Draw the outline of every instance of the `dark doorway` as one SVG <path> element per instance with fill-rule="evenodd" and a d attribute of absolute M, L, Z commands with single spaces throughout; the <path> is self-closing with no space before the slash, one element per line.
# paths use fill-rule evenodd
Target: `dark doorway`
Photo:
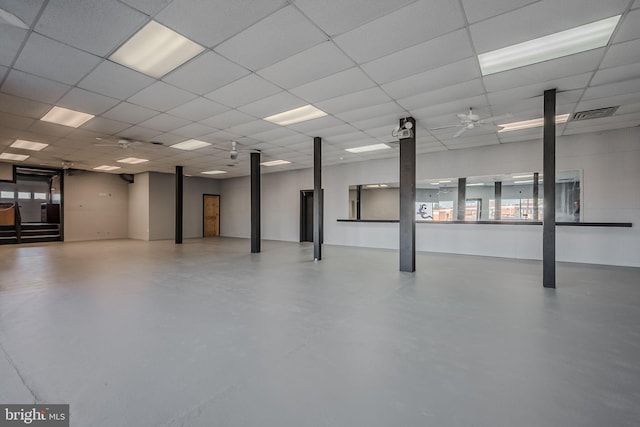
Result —
<path fill-rule="evenodd" d="M 312 190 L 302 190 L 300 193 L 300 242 L 313 242 L 313 207 L 314 195 Z"/>
<path fill-rule="evenodd" d="M 314 190 L 300 190 L 300 242 L 313 242 L 313 221 L 314 217 L 313 214 L 314 194 Z M 321 228 L 320 242 L 323 243 L 323 235 Z M 324 188 L 321 192 L 324 199 Z M 323 209 L 322 205 L 320 209 Z"/>

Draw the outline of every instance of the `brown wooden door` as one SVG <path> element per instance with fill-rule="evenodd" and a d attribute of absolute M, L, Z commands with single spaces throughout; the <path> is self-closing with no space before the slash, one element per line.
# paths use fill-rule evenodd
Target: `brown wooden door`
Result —
<path fill-rule="evenodd" d="M 212 237 L 219 236 L 220 232 L 220 195 L 203 195 L 203 237 Z"/>

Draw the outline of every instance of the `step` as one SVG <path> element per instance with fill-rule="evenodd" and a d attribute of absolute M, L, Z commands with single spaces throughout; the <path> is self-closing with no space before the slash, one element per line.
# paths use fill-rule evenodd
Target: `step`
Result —
<path fill-rule="evenodd" d="M 10 238 L 0 237 L 0 245 L 11 244 L 16 244 L 17 242 L 17 238 L 15 237 Z"/>
<path fill-rule="evenodd" d="M 12 229 L 13 230 L 0 230 L 0 238 L 7 237 L 15 237 L 16 233 L 16 231 Z"/>
<path fill-rule="evenodd" d="M 53 236 L 31 236 L 26 238 L 22 236 L 21 243 L 34 243 L 49 242 L 53 242 L 60 241 L 60 237 L 59 235 L 55 236 L 51 235 Z"/>
<path fill-rule="evenodd" d="M 23 231 L 26 230 L 34 230 L 53 229 L 59 229 L 59 224 L 37 223 L 38 224 L 27 223 L 23 223 L 21 227 Z"/>
<path fill-rule="evenodd" d="M 59 230 L 56 228 L 46 228 L 41 229 L 22 229 L 21 233 L 23 237 L 26 236 L 38 235 L 47 234 L 59 234 Z"/>

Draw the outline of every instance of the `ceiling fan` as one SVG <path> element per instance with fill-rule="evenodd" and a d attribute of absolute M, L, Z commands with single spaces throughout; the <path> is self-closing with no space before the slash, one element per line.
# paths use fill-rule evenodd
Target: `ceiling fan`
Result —
<path fill-rule="evenodd" d="M 469 107 L 469 112 L 466 114 L 456 114 L 461 123 L 455 125 L 431 128 L 429 130 L 436 130 L 452 128 L 460 128 L 453 136 L 454 139 L 462 135 L 465 131 L 470 130 L 487 125 L 491 126 L 498 130 L 503 128 L 493 123 L 494 122 L 511 116 L 511 113 L 507 114 L 481 119 L 479 115 L 473 113 L 473 109 Z"/>
<path fill-rule="evenodd" d="M 230 151 L 225 148 L 218 147 L 212 146 L 211 148 L 224 151 L 228 151 L 230 160 L 237 160 L 240 152 L 260 153 L 260 150 L 242 147 L 237 141 L 231 141 L 231 147 Z"/>
<path fill-rule="evenodd" d="M 145 141 L 134 140 L 126 138 L 121 138 L 116 141 L 118 142 L 111 143 L 107 143 L 103 142 L 95 143 L 94 146 L 99 147 L 117 147 L 123 149 L 127 149 L 134 145 L 145 144 L 160 145 L 160 146 L 164 145 L 162 142 L 152 141 L 149 142 Z"/>

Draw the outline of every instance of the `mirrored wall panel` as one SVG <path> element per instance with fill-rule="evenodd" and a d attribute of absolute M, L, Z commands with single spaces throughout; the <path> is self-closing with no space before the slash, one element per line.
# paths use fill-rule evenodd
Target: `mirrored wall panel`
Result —
<path fill-rule="evenodd" d="M 541 221 L 544 213 L 543 199 L 544 174 L 536 172 L 524 172 L 520 173 L 465 177 L 464 181 L 456 177 L 427 179 L 417 182 L 415 216 L 417 222 L 486 221 Z M 399 183 L 374 183 L 362 185 L 353 185 L 349 187 L 349 218 L 356 220 L 397 220 L 399 216 Z M 574 170 L 556 172 L 556 220 L 560 222 L 581 221 L 581 171 Z M 465 205 L 462 210 L 458 205 L 463 195 Z M 459 188 L 459 182 L 464 182 L 464 189 Z"/>

